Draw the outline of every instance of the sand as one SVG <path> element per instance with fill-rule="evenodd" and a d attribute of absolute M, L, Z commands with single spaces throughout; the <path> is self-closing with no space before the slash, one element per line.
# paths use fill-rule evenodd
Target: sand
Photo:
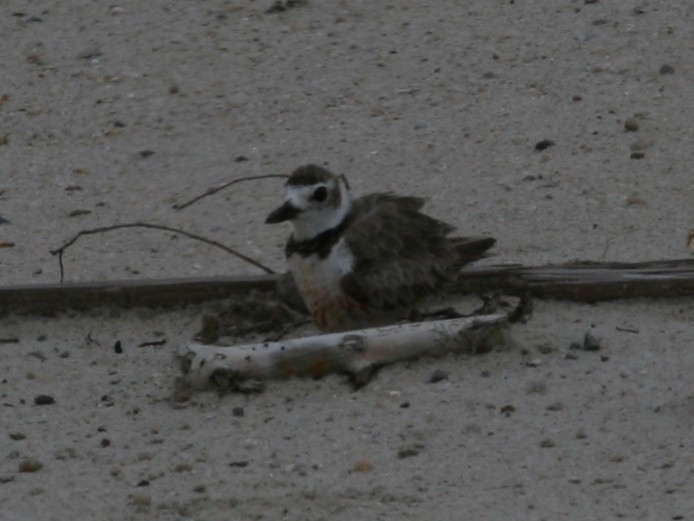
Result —
<path fill-rule="evenodd" d="M 263 225 L 264 216 L 280 202 L 280 180 L 241 184 L 177 213 L 171 206 L 237 176 L 282 173 L 312 161 L 347 175 L 355 194 L 388 190 L 428 197 L 428 212 L 456 225 L 462 233 L 492 235 L 499 240 L 492 263 L 536 264 L 576 260 L 639 261 L 687 257 L 686 234 L 694 226 L 690 103 L 694 81 L 694 7 L 687 2 L 486 1 L 419 3 L 314 0 L 271 14 L 269 1 L 202 2 L 168 1 L 104 3 L 73 0 L 47 3 L 4 2 L 0 4 L 3 66 L 0 105 L 0 218 L 0 284 L 57 282 L 59 265 L 49 251 L 82 229 L 135 221 L 155 222 L 206 235 L 282 270 L 287 227 Z M 200 318 L 219 302 L 166 311 L 110 309 L 48 317 L 9 316 L 0 319 L 0 337 L 19 341 L 0 344 L 0 519 L 47 519 L 290 519 L 690 519 L 694 510 L 694 328 L 692 299 L 646 299 L 589 305 L 539 300 L 529 324 L 512 327 L 514 342 L 485 355 L 425 360 L 384 368 L 370 385 L 355 393 L 342 377 L 274 382 L 260 395 L 199 393 L 183 403 L 170 399 L 177 369 L 171 353 L 199 328 Z M 152 230 L 125 230 L 79 240 L 65 255 L 67 281 L 227 275 L 260 272 L 214 247 Z M 589 330 L 602 341 L 599 351 L 570 350 Z M 435 370 L 446 371 L 448 380 L 427 383 Z M 54 404 L 36 405 L 38 395 L 52 396 Z M 537 151 L 542 139 L 555 144 Z"/>

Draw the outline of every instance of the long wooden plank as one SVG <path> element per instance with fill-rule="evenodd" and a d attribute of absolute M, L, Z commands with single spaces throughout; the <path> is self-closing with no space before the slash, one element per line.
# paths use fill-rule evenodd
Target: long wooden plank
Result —
<path fill-rule="evenodd" d="M 228 297 L 232 295 L 249 293 L 252 289 L 271 291 L 275 288 L 276 275 L 260 275 L 253 276 L 177 279 L 139 280 L 129 280 L 98 282 L 83 282 L 25 285 L 0 286 L 0 315 L 14 312 L 24 314 L 52 314 L 69 309 L 82 310 L 104 305 L 111 305 L 125 308 L 140 307 L 156 308 L 161 307 L 170 307 L 212 299 Z"/>
<path fill-rule="evenodd" d="M 535 266 L 531 267 L 517 266 L 472 267 L 463 271 L 453 289 L 457 292 L 478 293 L 497 291 L 517 295 L 527 294 L 539 298 L 552 298 L 585 302 L 640 297 L 673 297 L 694 295 L 694 259 L 675 260 L 632 263 L 609 263 L 583 262 L 560 265 Z"/>
<path fill-rule="evenodd" d="M 694 296 L 694 259 L 632 263 L 599 263 L 587 262 L 559 265 L 533 266 L 507 265 L 470 267 L 461 273 L 456 283 L 449 288 L 451 292 L 470 293 L 500 292 L 516 295 L 525 294 L 540 298 L 553 298 L 589 302 L 622 298 Z M 102 305 L 112 305 L 126 308 L 135 307 L 168 307 L 246 293 L 254 289 L 271 291 L 275 288 L 276 275 L 182 279 L 137 280 L 26 285 L 0 286 L 0 315 L 12 312 L 38 314 L 52 314 L 69 309 L 82 310 Z"/>

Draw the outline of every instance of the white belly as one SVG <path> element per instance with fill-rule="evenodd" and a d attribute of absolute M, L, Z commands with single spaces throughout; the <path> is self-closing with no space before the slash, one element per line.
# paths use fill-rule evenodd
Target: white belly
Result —
<path fill-rule="evenodd" d="M 315 307 L 323 304 L 342 295 L 339 283 L 341 277 L 350 272 L 354 263 L 354 259 L 344 240 L 340 240 L 333 248 L 328 256 L 322 259 L 315 255 L 310 255 L 306 257 L 296 254 L 292 255 L 288 260 L 289 265 L 297 285 L 309 309 L 313 312 Z"/>

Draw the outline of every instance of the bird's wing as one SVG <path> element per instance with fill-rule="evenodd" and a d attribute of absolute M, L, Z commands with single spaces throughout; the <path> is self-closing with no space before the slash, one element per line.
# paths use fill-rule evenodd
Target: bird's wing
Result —
<path fill-rule="evenodd" d="M 459 256 L 454 244 L 445 236 L 455 228 L 445 223 L 419 212 L 425 200 L 414 197 L 398 197 L 391 194 L 374 194 L 355 200 L 350 218 L 351 222 L 345 234 L 345 239 L 355 258 L 354 269 L 340 280 L 341 288 L 349 297 L 370 308 L 382 310 L 410 308 L 421 298 L 434 292 L 458 270 Z"/>

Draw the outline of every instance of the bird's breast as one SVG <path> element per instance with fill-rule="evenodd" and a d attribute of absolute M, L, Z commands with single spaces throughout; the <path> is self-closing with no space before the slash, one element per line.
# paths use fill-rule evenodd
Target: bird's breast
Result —
<path fill-rule="evenodd" d="M 288 257 L 288 262 L 298 288 L 302 295 L 307 305 L 312 312 L 316 307 L 324 304 L 329 300 L 341 297 L 340 279 L 351 271 L 354 264 L 354 258 L 345 241 L 342 239 L 333 246 L 328 255 L 322 258 L 317 254 L 302 255 L 296 252 Z"/>

